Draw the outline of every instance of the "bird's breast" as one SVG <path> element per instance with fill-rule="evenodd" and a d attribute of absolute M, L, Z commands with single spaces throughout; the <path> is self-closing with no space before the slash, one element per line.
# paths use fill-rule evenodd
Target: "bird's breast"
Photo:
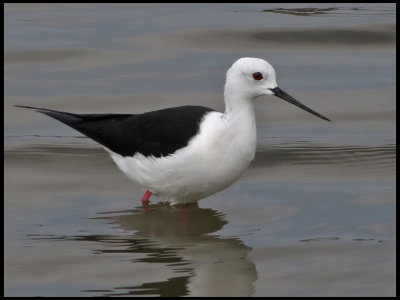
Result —
<path fill-rule="evenodd" d="M 191 160 L 201 162 L 203 167 L 208 169 L 215 174 L 236 177 L 242 173 L 247 168 L 249 164 L 254 158 L 256 146 L 256 132 L 255 123 L 250 120 L 247 122 L 235 122 L 235 120 L 226 119 L 221 113 L 213 112 L 206 116 L 203 122 L 198 135 L 192 139 L 187 148 L 188 155 L 192 154 Z"/>

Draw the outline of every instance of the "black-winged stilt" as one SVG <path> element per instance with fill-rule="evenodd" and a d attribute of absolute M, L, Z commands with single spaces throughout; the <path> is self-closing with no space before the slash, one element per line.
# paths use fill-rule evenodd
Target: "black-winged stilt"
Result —
<path fill-rule="evenodd" d="M 254 110 L 254 99 L 264 95 L 275 95 L 325 120 L 331 120 L 304 105 L 280 89 L 277 84 L 274 68 L 265 60 L 245 57 L 237 60 L 227 72 L 224 94 L 225 112 L 223 113 L 201 106 L 185 106 L 170 108 L 139 114 L 76 114 L 27 106 L 15 106 L 34 109 L 66 124 L 102 145 L 108 152 L 121 171 L 131 179 L 147 189 L 141 200 L 146 204 L 152 192 L 170 204 L 192 203 L 219 191 L 234 183 L 241 176 L 255 156 L 256 144 L 256 126 Z"/>

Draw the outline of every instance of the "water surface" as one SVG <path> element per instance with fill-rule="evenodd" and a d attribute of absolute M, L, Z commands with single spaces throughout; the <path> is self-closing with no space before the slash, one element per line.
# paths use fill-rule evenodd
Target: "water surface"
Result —
<path fill-rule="evenodd" d="M 395 4 L 261 4 L 5 4 L 4 184 L 5 188 L 4 272 L 6 296 L 359 296 L 392 296 L 396 295 L 395 276 L 396 195 L 395 180 L 396 147 L 395 128 L 395 32 Z M 330 118 L 332 122 L 325 122 L 279 99 L 264 97 L 257 101 L 258 146 L 255 160 L 242 178 L 229 188 L 200 201 L 197 207 L 173 207 L 161 204 L 155 196 L 148 208 L 139 205 L 144 189 L 125 178 L 100 146 L 64 125 L 33 111 L 16 108 L 12 104 L 28 105 L 82 113 L 130 112 L 137 113 L 172 106 L 192 104 L 223 110 L 224 73 L 236 59 L 244 56 L 265 58 L 275 67 L 280 87 L 307 105 Z"/>

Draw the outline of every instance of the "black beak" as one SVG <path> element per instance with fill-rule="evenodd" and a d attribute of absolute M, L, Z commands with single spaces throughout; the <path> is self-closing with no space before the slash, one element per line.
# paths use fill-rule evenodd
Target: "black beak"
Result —
<path fill-rule="evenodd" d="M 278 87 L 272 89 L 270 89 L 274 94 L 274 95 L 291 103 L 314 115 L 319 117 L 327 121 L 331 121 L 331 120 L 308 107 L 304 105 L 282 90 Z"/>

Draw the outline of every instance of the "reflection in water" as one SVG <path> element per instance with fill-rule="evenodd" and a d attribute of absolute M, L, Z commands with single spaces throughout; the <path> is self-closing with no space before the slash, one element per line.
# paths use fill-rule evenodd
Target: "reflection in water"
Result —
<path fill-rule="evenodd" d="M 131 259 L 132 271 L 135 272 L 135 263 L 163 264 L 160 269 L 166 266 L 172 269 L 177 276 L 165 279 L 164 281 L 148 282 L 137 285 L 113 287 L 109 290 L 84 290 L 83 292 L 114 296 L 130 295 L 189 296 L 250 296 L 253 292 L 253 282 L 257 279 L 255 265 L 247 259 L 247 254 L 251 249 L 235 238 L 222 238 L 212 233 L 222 228 L 227 222 L 222 214 L 214 210 L 200 208 L 196 205 L 188 206 L 170 206 L 163 204 L 157 204 L 132 210 L 100 213 L 95 219 L 106 220 L 109 224 L 114 225 L 117 232 L 115 235 L 90 235 L 74 236 L 75 240 L 99 242 L 101 246 L 96 248 L 96 253 L 100 254 L 109 253 L 121 253 L 144 254 L 141 258 Z M 111 243 L 112 248 L 108 247 Z"/>

